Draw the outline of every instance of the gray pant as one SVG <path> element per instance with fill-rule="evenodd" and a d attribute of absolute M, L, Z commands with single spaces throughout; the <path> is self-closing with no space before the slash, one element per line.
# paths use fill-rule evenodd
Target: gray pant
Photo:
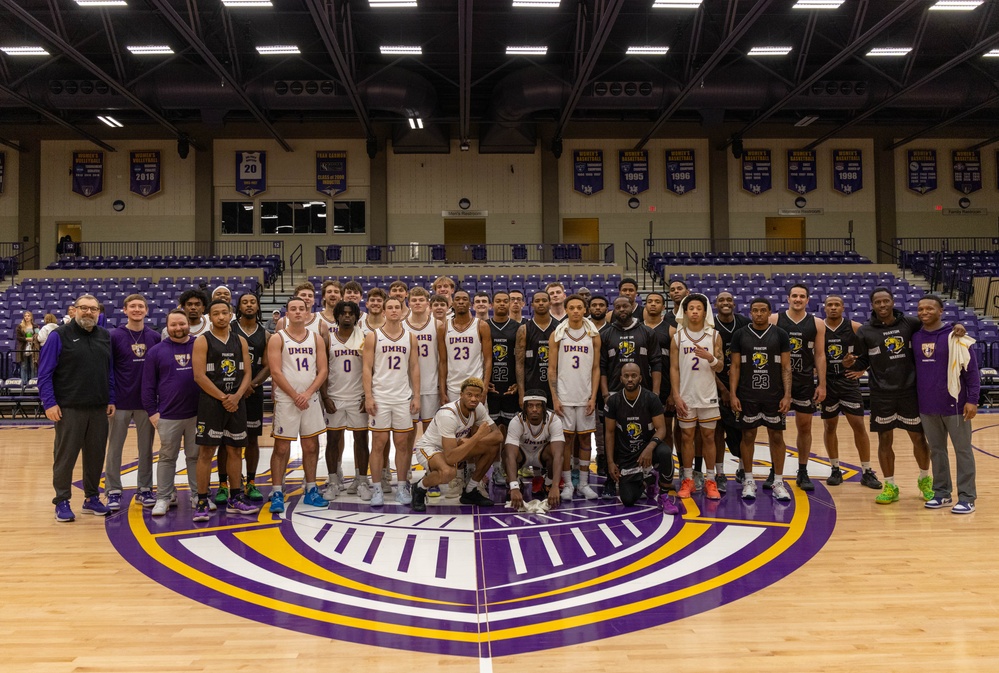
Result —
<path fill-rule="evenodd" d="M 107 407 L 96 407 L 74 408 L 61 407 L 62 419 L 55 423 L 55 431 L 53 477 L 53 485 L 55 492 L 54 504 L 71 499 L 72 480 L 76 462 L 82 449 L 84 494 L 88 498 L 99 495 L 100 477 L 103 464 L 108 433 Z"/>
<path fill-rule="evenodd" d="M 959 501 L 974 502 L 977 496 L 975 481 L 976 472 L 974 452 L 971 445 L 972 424 L 960 415 L 932 415 L 920 414 L 926 438 L 930 448 L 933 477 L 933 487 L 935 495 L 939 497 L 951 497 L 953 485 L 950 469 L 947 442 L 948 434 L 954 447 L 957 465 L 957 484 Z"/>
<path fill-rule="evenodd" d="M 157 428 L 160 439 L 159 459 L 157 465 L 157 499 L 169 501 L 175 490 L 176 465 L 182 440 L 183 440 L 188 482 L 191 494 L 197 494 L 196 470 L 199 453 L 199 447 L 195 444 L 197 416 L 186 419 L 176 420 L 159 419 Z"/>
<path fill-rule="evenodd" d="M 151 490 L 153 486 L 153 461 L 152 450 L 154 429 L 149 421 L 147 412 L 143 410 L 131 410 L 117 409 L 111 420 L 105 467 L 105 491 L 109 493 L 122 492 L 121 469 L 123 447 L 131 420 L 136 424 L 138 452 L 138 465 L 137 486 L 139 491 Z"/>

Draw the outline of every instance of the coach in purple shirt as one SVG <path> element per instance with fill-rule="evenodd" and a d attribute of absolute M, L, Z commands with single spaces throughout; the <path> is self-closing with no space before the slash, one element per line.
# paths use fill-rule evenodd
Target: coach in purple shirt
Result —
<path fill-rule="evenodd" d="M 920 416 L 931 454 L 934 497 L 923 504 L 926 508 L 939 509 L 951 504 L 953 486 L 948 458 L 947 439 L 949 435 L 954 447 L 957 464 L 958 503 L 950 509 L 955 514 L 974 513 L 976 496 L 975 475 L 975 460 L 971 442 L 971 420 L 975 417 L 980 390 L 980 375 L 976 352 L 955 337 L 955 348 L 967 349 L 967 358 L 962 368 L 956 361 L 956 355 L 951 353 L 952 326 L 942 321 L 943 301 L 935 295 L 928 295 L 919 300 L 917 315 L 923 327 L 912 335 L 912 345 L 915 359 L 917 392 Z M 960 374 L 955 381 L 948 380 L 952 368 L 960 367 Z M 950 386 L 958 384 L 959 389 L 956 396 Z"/>

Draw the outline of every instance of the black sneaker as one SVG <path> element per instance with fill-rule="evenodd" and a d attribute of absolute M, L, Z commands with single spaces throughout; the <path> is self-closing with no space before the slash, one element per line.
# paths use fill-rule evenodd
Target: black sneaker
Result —
<path fill-rule="evenodd" d="M 614 500 L 618 495 L 617 482 L 612 479 L 608 478 L 601 489 L 600 498 L 606 500 Z"/>
<path fill-rule="evenodd" d="M 607 476 L 607 463 L 605 454 L 597 454 L 596 460 L 597 472 L 597 476 Z"/>
<path fill-rule="evenodd" d="M 744 483 L 745 479 L 745 473 L 744 469 L 740 467 L 741 468 L 737 468 L 734 479 L 740 485 Z"/>
<path fill-rule="evenodd" d="M 799 468 L 796 479 L 796 483 L 801 490 L 805 492 L 813 492 L 815 489 L 814 485 L 811 480 L 805 469 Z"/>
<path fill-rule="evenodd" d="M 715 474 L 715 478 L 717 489 L 721 494 L 725 494 L 727 491 L 727 478 L 725 474 L 720 472 Z"/>
<path fill-rule="evenodd" d="M 412 487 L 412 498 L 411 505 L 414 512 L 425 512 L 427 509 L 426 501 L 427 493 L 427 489 L 422 488 L 415 484 Z"/>
<path fill-rule="evenodd" d="M 869 468 L 863 472 L 861 479 L 861 485 L 869 488 L 878 490 L 882 488 L 882 483 L 877 478 L 874 470 Z"/>
<path fill-rule="evenodd" d="M 767 478 L 763 483 L 763 489 L 768 490 L 772 490 L 775 477 L 775 471 L 772 467 Z"/>
<path fill-rule="evenodd" d="M 473 505 L 481 507 L 490 507 L 494 506 L 494 502 L 485 496 L 476 488 L 469 491 L 463 492 L 459 500 L 460 503 L 466 505 Z"/>
<path fill-rule="evenodd" d="M 826 483 L 829 486 L 836 486 L 842 484 L 843 480 L 843 475 L 842 470 L 838 467 L 833 467 L 830 476 L 827 478 Z"/>

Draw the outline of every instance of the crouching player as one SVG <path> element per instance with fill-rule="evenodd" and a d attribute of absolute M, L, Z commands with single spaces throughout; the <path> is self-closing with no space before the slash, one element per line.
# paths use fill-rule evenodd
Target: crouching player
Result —
<path fill-rule="evenodd" d="M 548 503 L 551 508 L 557 507 L 560 501 L 559 488 L 553 486 L 553 475 L 558 475 L 562 465 L 565 442 L 563 425 L 558 415 L 547 409 L 547 400 L 543 390 L 528 390 L 524 398 L 524 412 L 515 416 L 509 423 L 504 451 L 505 468 L 508 475 L 517 475 L 520 467 L 529 466 L 536 469 L 544 468 Z M 513 479 L 509 482 L 510 504 L 515 509 L 519 509 L 524 501 L 519 482 Z"/>
<path fill-rule="evenodd" d="M 455 466 L 462 461 L 474 462 L 476 469 L 460 498 L 461 504 L 489 507 L 494 505 L 493 501 L 481 494 L 477 488 L 499 454 L 503 439 L 502 434 L 490 417 L 484 405 L 480 404 L 485 394 L 485 385 L 480 378 L 471 377 L 461 382 L 459 398 L 442 406 L 436 413 L 423 435 L 415 444 L 415 456 L 426 473 L 412 488 L 412 506 L 414 511 L 426 511 L 427 489 L 449 482 L 456 474 Z"/>

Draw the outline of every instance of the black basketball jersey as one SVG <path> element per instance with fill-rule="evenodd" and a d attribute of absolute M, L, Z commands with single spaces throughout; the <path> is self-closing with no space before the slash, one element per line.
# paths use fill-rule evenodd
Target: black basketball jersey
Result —
<path fill-rule="evenodd" d="M 653 330 L 640 322 L 634 322 L 626 329 L 612 323 L 601 334 L 602 340 L 601 347 L 600 370 L 602 376 L 607 376 L 609 392 L 621 390 L 620 372 L 625 364 L 636 363 L 642 371 L 642 386 L 652 390 L 652 371 L 659 371 L 663 378 L 668 378 L 668 372 L 664 372 L 662 364 L 662 353 L 658 338 Z"/>
<path fill-rule="evenodd" d="M 245 333 L 240 325 L 238 320 L 231 322 L 232 330 L 247 341 L 251 364 L 251 376 L 256 377 L 263 368 L 263 359 L 267 344 L 268 338 L 268 334 L 262 325 L 258 324 L 256 329 L 250 334 Z"/>
<path fill-rule="evenodd" d="M 605 411 L 605 418 L 613 419 L 616 424 L 614 450 L 614 460 L 620 469 L 633 468 L 637 466 L 639 456 L 651 440 L 655 430 L 653 420 L 657 416 L 664 415 L 663 403 L 649 390 L 642 386 L 638 398 L 633 402 L 626 400 L 624 391 L 611 395 L 606 404 Z"/>
<path fill-rule="evenodd" d="M 918 318 L 903 315 L 897 308 L 894 312 L 894 319 L 891 325 L 886 325 L 873 314 L 871 320 L 860 327 L 857 333 L 858 355 L 859 362 L 852 369 L 869 369 L 870 389 L 872 393 L 900 394 L 915 391 L 915 364 L 911 346 L 912 334 L 922 328 Z"/>
<path fill-rule="evenodd" d="M 724 356 L 723 363 L 723 369 L 716 375 L 727 387 L 729 382 L 729 372 L 731 364 L 731 346 L 735 333 L 743 327 L 750 324 L 750 320 L 744 316 L 737 314 L 733 314 L 733 321 L 730 323 L 726 323 L 715 317 L 715 325 L 717 333 L 721 336 Z"/>
<path fill-rule="evenodd" d="M 525 359 L 524 367 L 525 371 L 525 390 L 538 389 L 546 391 L 546 396 L 550 397 L 550 391 L 548 379 L 549 339 L 559 322 L 553 318 L 546 329 L 542 330 L 533 319 L 526 321 Z"/>
<path fill-rule="evenodd" d="M 773 403 L 779 401 L 785 394 L 782 376 L 782 355 L 790 351 L 789 337 L 780 327 L 771 325 L 761 332 L 757 331 L 751 324 L 736 331 L 732 343 L 732 352 L 740 354 L 741 362 L 737 397 L 752 400 L 761 403 Z"/>
<path fill-rule="evenodd" d="M 490 327 L 492 342 L 492 364 L 491 381 L 499 393 L 505 392 L 510 386 L 516 382 L 515 355 L 516 335 L 520 324 L 510 319 L 500 326 L 491 318 L 488 322 Z"/>
<path fill-rule="evenodd" d="M 223 342 L 209 330 L 201 337 L 207 340 L 206 374 L 210 381 L 223 393 L 230 394 L 236 392 L 242 382 L 244 366 L 240 341 L 238 334 L 230 329 L 227 341 Z"/>
<path fill-rule="evenodd" d="M 826 321 L 825 342 L 827 381 L 835 379 L 843 379 L 846 371 L 842 364 L 844 357 L 850 353 L 855 353 L 856 335 L 853 329 L 851 320 L 844 318 L 836 329 L 832 329 Z"/>
<path fill-rule="evenodd" d="M 663 320 L 659 324 L 654 327 L 647 325 L 655 334 L 659 342 L 662 360 L 662 373 L 660 393 L 659 399 L 665 404 L 669 398 L 671 393 L 670 364 L 670 337 L 669 333 L 670 327 L 676 327 L 675 319 L 671 321 L 668 313 L 666 313 Z"/>
<path fill-rule="evenodd" d="M 814 383 L 814 349 L 817 332 L 814 315 L 807 312 L 800 322 L 795 322 L 788 316 L 786 311 L 782 311 L 779 315 L 777 325 L 787 333 L 789 338 L 792 375 L 795 382 L 810 384 Z"/>

